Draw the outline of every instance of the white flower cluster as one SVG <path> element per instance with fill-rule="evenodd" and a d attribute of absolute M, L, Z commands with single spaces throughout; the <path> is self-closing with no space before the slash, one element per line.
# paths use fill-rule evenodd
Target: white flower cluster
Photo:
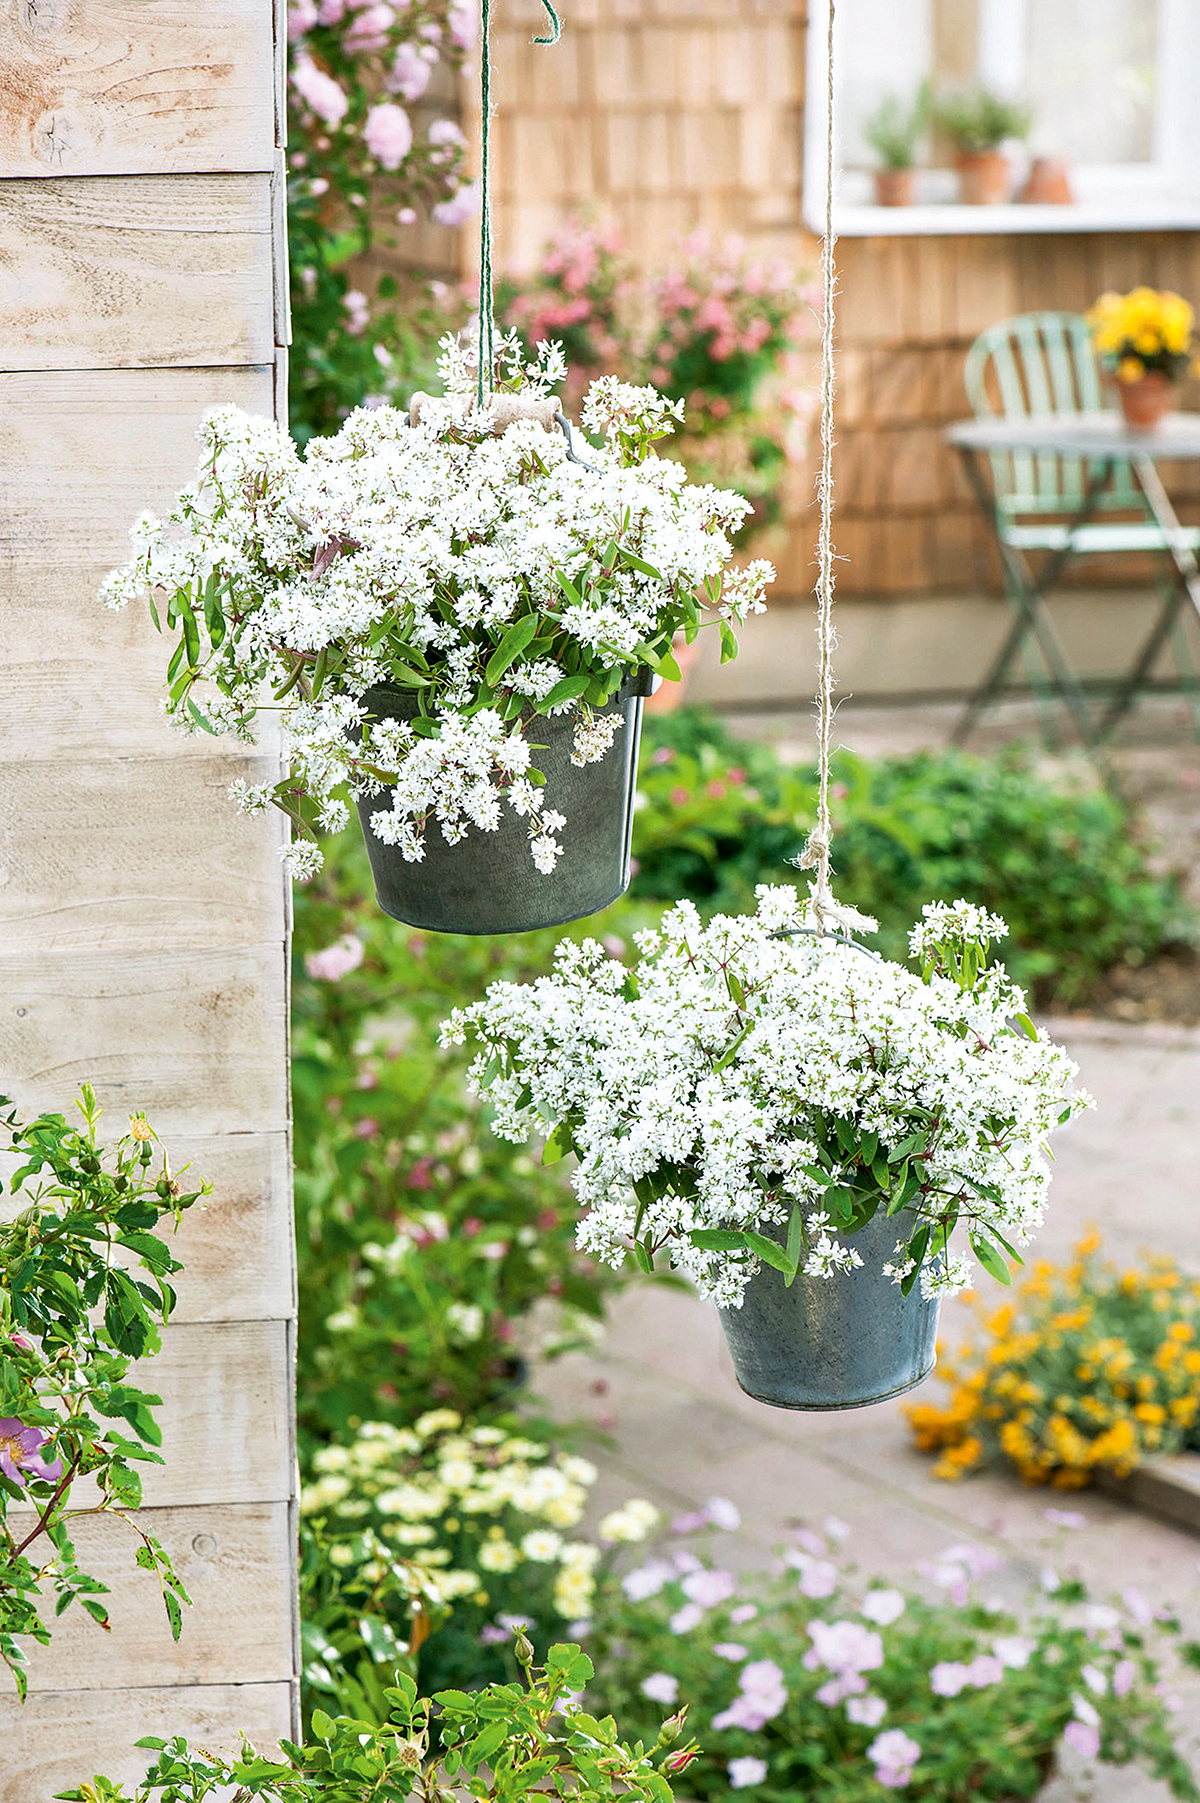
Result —
<path fill-rule="evenodd" d="M 806 1273 L 822 1277 L 858 1261 L 853 1246 L 842 1244 L 821 1199 L 844 1175 L 817 1162 L 832 1122 L 848 1123 L 855 1146 L 869 1141 L 876 1161 L 920 1133 L 925 1181 L 896 1222 L 905 1235 L 949 1210 L 1023 1245 L 1041 1220 L 1049 1172 L 1043 1145 L 1053 1128 L 1090 1101 L 1071 1087 L 1076 1068 L 1065 1052 L 1029 1026 L 1030 1037 L 1008 1025 L 1026 1004 L 1000 966 L 979 969 L 969 990 L 938 971 L 923 977 L 844 942 L 813 934 L 794 887 L 763 887 L 756 917 L 717 916 L 706 926 L 684 901 L 664 916 L 660 930 L 637 935 L 641 964 L 631 973 L 594 941 L 561 945 L 553 974 L 528 985 L 494 983 L 481 1002 L 453 1014 L 442 1029 L 448 1044 L 472 1036 L 484 1046 L 471 1074 L 496 1107 L 496 1132 L 517 1141 L 550 1122 L 566 1122 L 580 1159 L 572 1181 L 583 1206 L 579 1246 L 617 1265 L 634 1237 L 660 1247 L 722 1306 L 738 1306 L 757 1263 L 743 1253 L 700 1249 L 688 1237 L 695 1230 L 779 1229 L 797 1204 L 808 1222 Z M 967 1261 L 927 1258 L 921 1277 L 927 1294 L 967 1283 Z M 897 1249 L 892 1274 L 904 1275 L 912 1262 Z"/>
<path fill-rule="evenodd" d="M 190 731 L 201 722 L 249 739 L 256 710 L 274 692 L 290 739 L 292 775 L 276 792 L 237 787 L 235 799 L 250 810 L 306 792 L 321 823 L 336 826 L 346 818 L 343 796 L 395 790 L 371 817 L 374 833 L 418 861 L 432 821 L 449 843 L 499 826 L 505 804 L 527 822 L 532 856 L 544 872 L 554 868 L 566 822 L 531 776 L 527 730 L 556 688 L 572 679 L 545 711 L 575 715 L 573 762 L 582 765 L 607 754 L 622 716 L 594 711 L 601 699 L 668 649 L 673 632 L 699 622 L 702 593 L 715 616 L 733 623 L 762 608 L 771 567 L 759 561 L 724 577 L 733 535 L 749 505 L 733 492 L 687 484 L 681 464 L 652 455 L 648 443 L 671 425 L 656 392 L 602 384 L 584 414 L 618 435 L 584 463 L 569 457 L 567 439 L 537 418 L 517 417 L 495 436 L 490 415 L 470 412 L 468 360 L 451 345 L 444 358 L 447 398 L 423 401 L 417 425 L 391 406 L 355 410 L 335 437 L 311 441 L 304 458 L 281 428 L 229 406 L 212 410 L 202 424 L 199 484 L 183 492 L 165 523 L 144 515 L 133 528 L 134 557 L 104 585 L 110 606 L 159 590 L 187 657 L 173 662 L 166 708 Z M 364 729 L 364 693 L 377 683 L 401 688 L 428 718 L 421 727 L 389 720 Z M 502 344 L 501 368 L 535 408 L 561 369 L 557 346 L 544 346 L 533 370 L 518 368 Z M 515 631 L 507 664 L 488 669 Z"/>
<path fill-rule="evenodd" d="M 369 1532 L 381 1558 L 409 1577 L 409 1590 L 448 1603 L 465 1596 L 486 1605 L 488 1578 L 512 1573 L 531 1563 L 557 1566 L 552 1593 L 557 1613 L 570 1621 L 586 1616 L 591 1603 L 600 1548 L 590 1542 L 568 1539 L 565 1532 L 578 1525 L 597 1472 L 591 1462 L 487 1425 L 470 1427 L 456 1411 L 447 1408 L 428 1411 L 411 1428 L 366 1422 L 349 1446 L 328 1445 L 314 1455 L 316 1478 L 304 1488 L 300 1509 L 308 1516 L 322 1516 L 335 1565 L 354 1557 L 349 1543 Z M 619 1513 L 639 1522 L 642 1535 L 658 1518 L 652 1506 L 635 1498 Z"/>

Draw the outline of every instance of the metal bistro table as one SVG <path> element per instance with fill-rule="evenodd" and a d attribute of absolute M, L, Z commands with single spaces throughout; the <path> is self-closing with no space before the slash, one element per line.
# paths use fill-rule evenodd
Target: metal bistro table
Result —
<path fill-rule="evenodd" d="M 1144 683 L 1159 652 L 1190 603 L 1200 621 L 1200 571 L 1195 554 L 1200 532 L 1180 525 L 1156 467 L 1158 459 L 1200 460 L 1200 413 L 1171 413 L 1151 430 L 1130 430 L 1118 412 L 1095 412 L 970 420 L 947 427 L 946 438 L 959 451 L 974 493 L 995 534 L 1015 615 L 1013 625 L 981 688 L 971 698 L 955 733 L 956 743 L 967 736 L 981 711 L 1001 689 L 1011 664 L 1028 638 L 1032 636 L 1085 744 L 1093 746 L 1115 727 Z M 1162 551 L 1169 561 L 1172 588 L 1153 626 L 1098 724 L 1065 655 L 1044 599 L 1072 556 L 1145 550 Z M 1075 497 L 1056 508 L 1060 523 L 1017 526 L 1013 516 L 1022 512 L 1020 495 L 1004 494 L 998 479 L 989 484 L 982 468 L 985 455 L 992 461 L 994 479 L 1002 459 L 1022 460 L 1078 459 L 1083 473 Z M 1131 471 L 1136 491 L 1148 517 L 1138 523 L 1092 522 L 1122 466 Z M 1025 550 L 1046 550 L 1048 558 L 1035 578 Z"/>

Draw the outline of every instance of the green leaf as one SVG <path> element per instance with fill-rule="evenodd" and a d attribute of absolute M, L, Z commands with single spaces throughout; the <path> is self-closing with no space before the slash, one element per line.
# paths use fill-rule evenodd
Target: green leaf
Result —
<path fill-rule="evenodd" d="M 745 1251 L 746 1245 L 743 1234 L 739 1231 L 715 1229 L 696 1229 L 689 1232 L 688 1237 L 690 1242 L 699 1249 L 707 1251 Z"/>
<path fill-rule="evenodd" d="M 539 712 L 545 712 L 570 700 L 577 699 L 586 692 L 592 679 L 590 671 L 579 674 L 563 677 L 548 693 L 539 705 Z"/>
<path fill-rule="evenodd" d="M 636 1263 L 645 1275 L 653 1275 L 653 1258 L 642 1241 L 635 1241 L 633 1248 Z"/>
<path fill-rule="evenodd" d="M 744 1240 L 749 1249 L 756 1253 L 762 1261 L 785 1273 L 792 1271 L 794 1267 L 785 1250 L 766 1237 L 748 1228 L 744 1233 Z"/>
<path fill-rule="evenodd" d="M 804 1235 L 802 1214 L 798 1205 L 794 1205 L 789 1223 L 786 1252 L 790 1268 L 787 1279 L 787 1287 L 791 1287 L 799 1270 L 800 1262 L 804 1246 Z"/>
<path fill-rule="evenodd" d="M 502 1717 L 488 1724 L 463 1750 L 464 1761 L 468 1770 L 472 1770 L 484 1761 L 490 1759 L 500 1748 L 508 1737 L 510 1724 L 506 1718 Z"/>
<path fill-rule="evenodd" d="M 736 1036 L 713 1068 L 715 1073 L 719 1073 L 728 1067 L 733 1061 L 737 1052 L 753 1028 L 755 1022 L 749 1021 Z"/>
<path fill-rule="evenodd" d="M 323 1711 L 316 1708 L 312 1713 L 311 1720 L 312 1731 L 319 1740 L 327 1742 L 333 1735 L 335 1731 L 335 1725 L 332 1719 Z"/>
<path fill-rule="evenodd" d="M 573 1137 L 565 1122 L 559 1122 L 546 1140 L 541 1159 L 543 1166 L 551 1166 L 561 1161 L 566 1155 L 574 1150 Z"/>
<path fill-rule="evenodd" d="M 722 618 L 719 625 L 721 649 L 720 660 L 722 664 L 733 661 L 737 658 L 739 650 L 738 642 L 735 634 L 728 621 Z"/>
<path fill-rule="evenodd" d="M 1017 1025 L 1030 1040 L 1037 1040 L 1037 1029 L 1033 1022 L 1027 1014 L 1019 1013 L 1013 1017 Z"/>
<path fill-rule="evenodd" d="M 1010 1288 L 1012 1279 L 1007 1265 L 998 1250 L 980 1233 L 971 1230 L 969 1237 L 972 1248 L 984 1269 L 997 1281 Z"/>
<path fill-rule="evenodd" d="M 538 615 L 529 613 L 509 628 L 489 660 L 485 670 L 485 679 L 489 686 L 495 686 L 499 679 L 536 636 L 538 628 Z"/>
<path fill-rule="evenodd" d="M 622 548 L 621 553 L 622 560 L 631 568 L 662 584 L 665 580 L 661 572 L 647 562 L 626 549 Z"/>

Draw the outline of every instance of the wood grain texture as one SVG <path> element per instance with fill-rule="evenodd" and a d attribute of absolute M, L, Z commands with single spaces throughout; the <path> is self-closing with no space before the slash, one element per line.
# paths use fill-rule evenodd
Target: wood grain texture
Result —
<path fill-rule="evenodd" d="M 22 1107 L 68 1109 L 81 1081 L 93 1080 L 99 1099 L 117 1118 L 143 1108 L 165 1141 L 179 1133 L 248 1133 L 285 1130 L 288 1120 L 284 947 L 274 943 L 208 952 L 134 951 L 28 956 L 7 946 L 0 956 L 0 1065 L 6 1088 Z"/>
<path fill-rule="evenodd" d="M 236 1504 L 141 1511 L 143 1525 L 164 1544 L 192 1599 L 179 1643 L 173 1643 L 155 1577 L 133 1565 L 137 1536 L 126 1522 L 114 1517 L 84 1517 L 75 1523 L 74 1541 L 81 1566 L 110 1585 L 112 1630 L 107 1634 L 75 1607 L 56 1623 L 51 1644 L 30 1652 L 30 1692 L 61 1691 L 67 1678 L 75 1691 L 118 1690 L 145 1684 L 149 1676 L 160 1686 L 279 1682 L 292 1678 L 290 1622 L 291 1614 L 292 1529 L 287 1504 Z M 37 1791 L 29 1803 L 48 1803 Z"/>
<path fill-rule="evenodd" d="M 270 170 L 274 149 L 274 53 L 271 5 L 243 0 L 35 0 L 0 0 L 0 176 L 37 176 Z"/>
<path fill-rule="evenodd" d="M 218 752 L 204 760 L 157 757 L 98 761 L 69 758 L 0 768 L 0 943 L 29 957 L 47 953 L 104 953 L 169 945 L 178 950 L 246 945 L 284 934 L 284 877 L 279 858 L 287 826 L 279 811 L 249 818 L 227 796 L 235 776 L 257 783 L 274 781 L 278 767 L 271 761 Z"/>
<path fill-rule="evenodd" d="M 142 510 L 164 513 L 178 490 L 194 477 L 199 451 L 193 436 L 207 408 L 229 402 L 268 417 L 273 409 L 273 367 L 246 368 L 72 371 L 0 374 L 0 576 L 7 566 L 113 566 L 128 557 L 130 525 Z"/>
<path fill-rule="evenodd" d="M 167 719 L 161 708 L 165 674 L 174 640 L 155 631 L 146 603 L 133 603 L 116 613 L 99 600 L 99 590 L 110 564 L 0 568 L 0 765 L 44 762 L 49 747 L 61 759 L 170 758 L 177 764 L 236 756 L 242 749 L 234 738 L 181 734 Z M 268 758 L 277 755 L 276 716 L 266 715 L 258 722 L 260 753 Z"/>
<path fill-rule="evenodd" d="M 273 357 L 272 177 L 261 175 L 53 179 L 31 186 L 21 181 L 0 182 L 0 370 L 262 364 Z"/>
<path fill-rule="evenodd" d="M 294 1235 L 291 1216 L 291 1165 L 288 1135 L 281 1131 L 270 1133 L 231 1133 L 206 1136 L 175 1134 L 167 1145 L 174 1171 L 190 1166 L 189 1175 L 212 1183 L 212 1195 L 186 1212 L 171 1242 L 174 1254 L 185 1266 L 176 1283 L 178 1300 L 173 1323 L 294 1319 L 296 1311 Z"/>
<path fill-rule="evenodd" d="M 215 1751 L 237 1752 L 243 1732 L 260 1751 L 271 1753 L 280 1738 L 292 1738 L 292 1687 L 284 1682 L 76 1692 L 48 1692 L 35 1695 L 23 1706 L 5 1694 L 0 1700 L 0 1740 L 5 1756 L 0 1772 L 0 1803 L 39 1803 L 100 1773 L 131 1788 L 144 1774 L 154 1755 L 135 1746 L 138 1738 L 182 1734 L 192 1743 Z"/>
<path fill-rule="evenodd" d="M 132 1380 L 163 1399 L 157 1416 L 163 1431 L 162 1465 L 141 1465 L 145 1508 L 287 1502 L 292 1494 L 293 1438 L 291 1430 L 289 1343 L 291 1324 L 285 1321 L 186 1325 L 172 1321 L 163 1331 L 161 1352 L 139 1362 Z M 78 1480 L 72 1489 L 73 1506 L 84 1510 L 97 1505 L 100 1495 L 90 1480 Z M 10 1505 L 10 1514 L 32 1518 L 32 1505 Z"/>
<path fill-rule="evenodd" d="M 177 1230 L 168 1222 L 163 1229 L 171 1250 L 184 1267 L 173 1281 L 178 1299 L 171 1324 L 293 1321 L 296 1311 L 294 1240 L 290 1211 L 291 1175 L 288 1135 L 279 1133 L 175 1134 L 161 1138 L 172 1172 L 197 1187 L 204 1179 L 212 1185 L 212 1193 L 183 1214 Z M 114 1108 L 106 1112 L 101 1131 L 106 1144 L 119 1137 L 127 1122 Z M 0 1196 L 0 1219 L 12 1218 L 25 1205 L 26 1191 Z M 19 1160 L 0 1153 L 0 1174 L 7 1180 Z"/>

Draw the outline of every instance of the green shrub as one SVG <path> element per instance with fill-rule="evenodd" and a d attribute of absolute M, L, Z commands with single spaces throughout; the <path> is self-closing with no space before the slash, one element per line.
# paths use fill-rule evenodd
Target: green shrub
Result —
<path fill-rule="evenodd" d="M 1139 963 L 1194 929 L 1174 878 L 1153 875 L 1128 810 L 1103 789 L 1039 774 L 1029 751 L 1017 747 L 991 759 L 951 750 L 868 760 L 843 751 L 835 758 L 833 791 L 835 888 L 841 898 L 880 920 L 876 945 L 889 957 L 904 959 L 908 928 L 925 901 L 964 897 L 1003 916 L 1011 932 L 1000 953 L 1010 972 L 1043 1003 L 1074 1004 L 1116 962 Z M 643 801 L 636 819 L 634 895 L 675 900 L 687 894 L 705 911 L 738 911 L 751 905 L 756 882 L 790 880 L 787 861 L 796 855 L 815 816 L 815 771 L 786 764 L 770 746 L 739 741 L 713 716 L 684 710 L 648 722 L 639 781 Z"/>
<path fill-rule="evenodd" d="M 1007 1803 L 1039 1794 L 1060 1742 L 1119 1766 L 1136 1760 L 1166 1782 L 1181 1800 L 1200 1796 L 1180 1755 L 1157 1686 L 1162 1674 L 1143 1599 L 1126 1595 L 1139 1612 L 1091 1603 L 1081 1583 L 1063 1582 L 1020 1614 L 980 1595 L 973 1585 L 1001 1562 L 980 1546 L 954 1546 L 923 1570 L 945 1593 L 936 1600 L 885 1585 L 839 1563 L 840 1522 L 828 1521 L 825 1536 L 803 1530 L 779 1577 L 745 1579 L 706 1567 L 689 1551 L 649 1561 L 623 1580 L 602 1585 L 589 1646 L 598 1673 L 587 1694 L 590 1708 L 612 1709 L 642 1737 L 653 1733 L 665 1714 L 686 1702 L 704 1749 L 688 1774 L 688 1793 L 700 1803 L 723 1803 L 737 1790 L 772 1801 L 803 1797 L 806 1803 L 874 1803 L 893 1787 L 914 1803 Z"/>

